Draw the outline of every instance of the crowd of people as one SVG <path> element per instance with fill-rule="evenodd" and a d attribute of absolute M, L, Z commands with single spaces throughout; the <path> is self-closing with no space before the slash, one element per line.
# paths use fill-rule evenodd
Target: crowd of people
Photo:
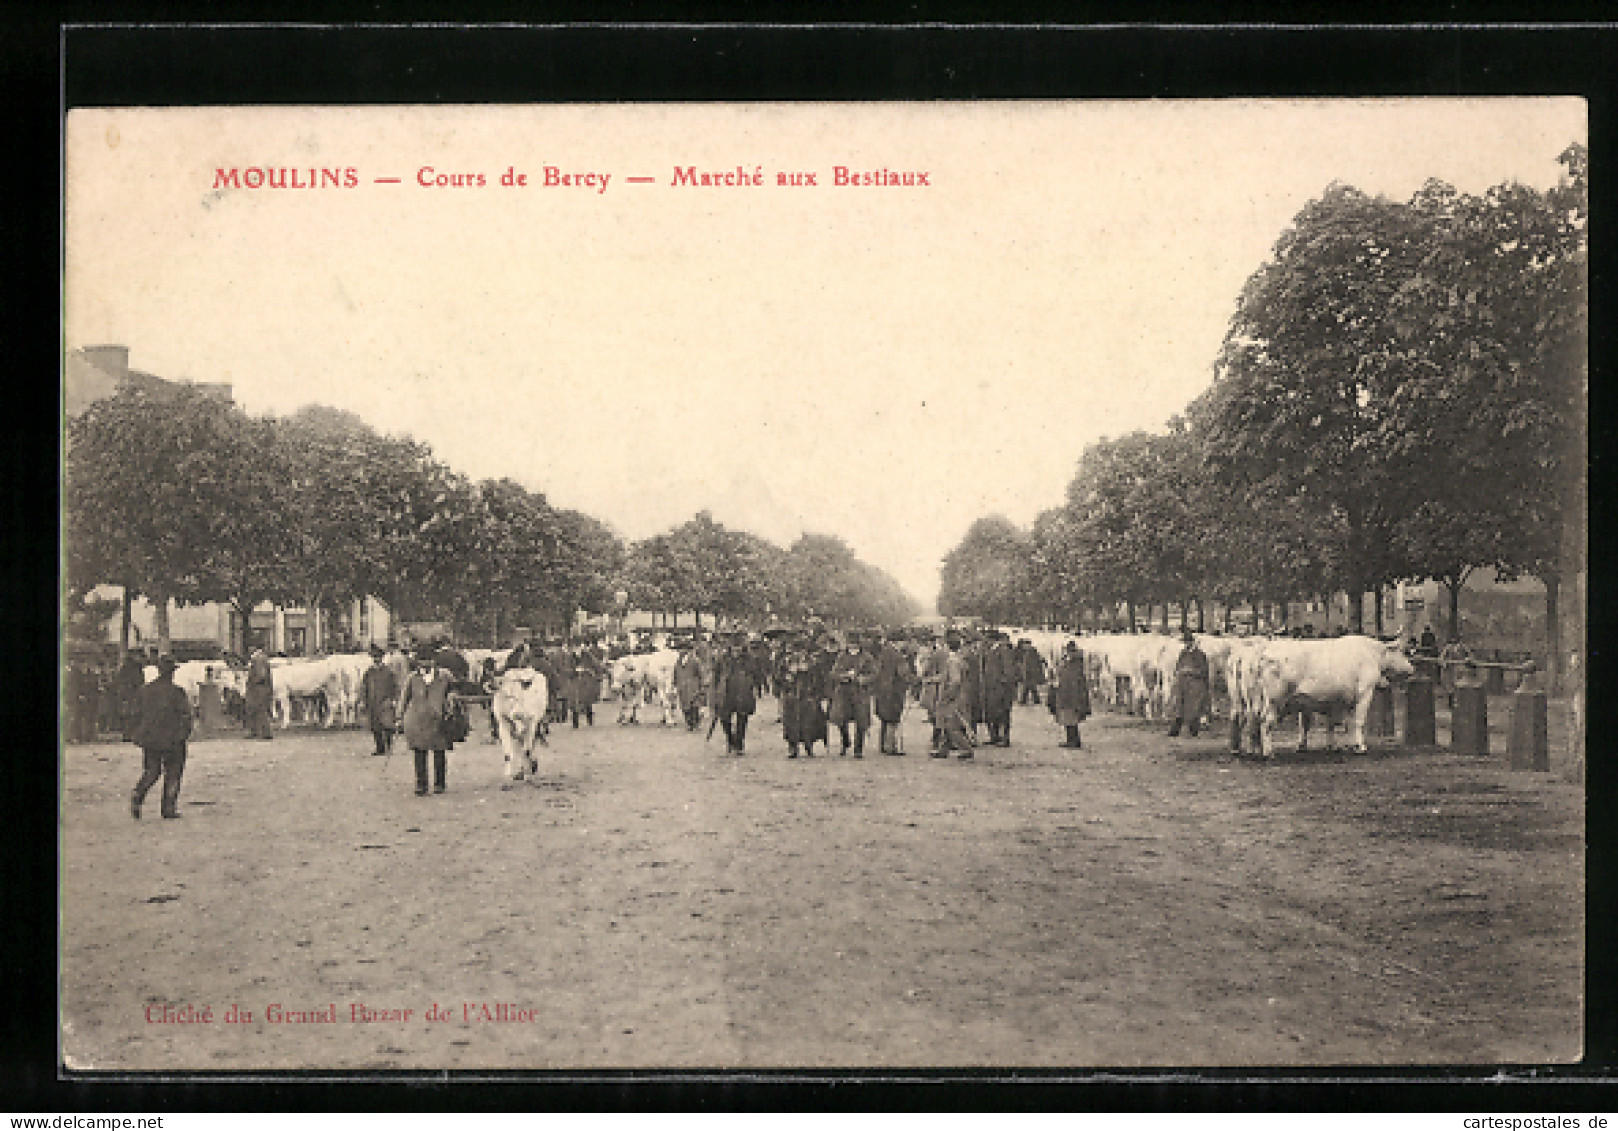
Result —
<path fill-rule="evenodd" d="M 1078 644 L 1070 640 L 1053 666 L 1027 638 L 1014 642 L 1004 630 L 967 628 L 938 631 L 892 629 L 836 630 L 813 624 L 761 633 L 671 633 L 660 641 L 588 638 L 569 646 L 558 640 L 524 641 L 502 657 L 463 653 L 444 640 L 428 640 L 409 653 L 370 648 L 371 661 L 360 682 L 357 712 L 374 739 L 373 755 L 386 756 L 397 739 L 413 753 L 417 795 L 447 790 L 447 752 L 470 735 L 468 702 L 488 702 L 505 671 L 531 669 L 546 676 L 548 725 L 595 726 L 595 707 L 611 690 L 608 672 L 621 657 L 674 648 L 673 704 L 690 732 L 709 717 L 708 737 L 722 728 L 729 755 L 746 754 L 749 723 L 764 695 L 776 697 L 787 759 L 829 754 L 835 736 L 838 755 L 864 758 L 873 720 L 878 728 L 874 750 L 886 756 L 904 756 L 902 720 L 912 704 L 929 723 L 931 758 L 971 760 L 979 746 L 1011 747 L 1013 704 L 1044 705 L 1063 734 L 1062 748 L 1081 749 L 1080 725 L 1091 713 L 1089 672 Z M 156 656 L 156 677 L 148 683 L 141 657 L 131 651 L 99 693 L 112 711 L 87 712 L 144 749 L 143 773 L 130 802 L 137 818 L 149 788 L 163 777 L 163 816 L 175 817 L 193 706 L 173 681 L 174 659 Z M 1209 706 L 1209 660 L 1188 630 L 1172 678 L 1170 737 L 1188 723 L 1193 738 Z M 247 664 L 242 718 L 248 737 L 271 738 L 274 670 L 264 649 L 255 649 Z M 634 688 L 635 701 L 620 705 L 619 722 L 632 721 L 642 687 Z M 490 711 L 491 740 L 499 740 Z"/>

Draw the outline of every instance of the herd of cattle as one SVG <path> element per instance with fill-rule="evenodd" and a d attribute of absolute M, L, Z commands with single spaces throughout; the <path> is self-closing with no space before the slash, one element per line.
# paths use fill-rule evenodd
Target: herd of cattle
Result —
<path fill-rule="evenodd" d="M 1370 637 L 1353 635 L 1324 639 L 1233 637 L 1197 634 L 1198 645 L 1208 657 L 1212 695 L 1224 697 L 1230 721 L 1232 749 L 1242 751 L 1244 738 L 1252 750 L 1271 757 L 1279 724 L 1292 715 L 1300 717 L 1300 750 L 1306 749 L 1311 716 L 1324 717 L 1329 732 L 1339 717 L 1348 719 L 1353 748 L 1365 752 L 1365 731 L 1376 689 L 1394 678 L 1414 675 L 1413 664 L 1400 649 Z M 1151 634 L 1078 636 L 1041 630 L 1023 630 L 1016 634 L 1028 639 L 1051 661 L 1073 640 L 1084 653 L 1094 695 L 1116 708 L 1149 718 L 1163 718 L 1172 687 L 1173 672 L 1184 645 L 1179 638 Z"/>
<path fill-rule="evenodd" d="M 1300 749 L 1306 749 L 1311 716 L 1322 715 L 1330 729 L 1340 717 L 1349 723 L 1352 746 L 1364 752 L 1366 727 L 1375 691 L 1391 679 L 1413 675 L 1412 662 L 1397 648 L 1366 636 L 1307 639 L 1197 635 L 1198 644 L 1209 659 L 1212 697 L 1226 704 L 1233 749 L 1273 755 L 1277 729 L 1290 715 L 1300 717 Z M 1012 639 L 1027 639 L 1054 670 L 1070 640 L 1084 653 L 1093 698 L 1115 709 L 1150 719 L 1163 719 L 1183 641 L 1176 637 L 1150 634 L 1077 635 L 1040 629 L 1011 630 Z M 359 722 L 361 681 L 371 659 L 364 654 L 335 654 L 315 659 L 273 659 L 273 714 L 284 729 L 299 715 L 331 728 Z M 504 672 L 510 650 L 462 649 L 472 673 L 499 673 L 486 682 L 491 710 L 512 777 L 532 768 L 534 745 L 543 741 L 551 694 L 544 674 L 527 667 Z M 607 692 L 619 703 L 618 723 L 637 723 L 642 708 L 661 713 L 661 723 L 675 726 L 682 711 L 674 685 L 678 650 L 662 646 L 651 652 L 621 656 L 606 665 Z M 219 684 L 227 701 L 242 694 L 246 673 L 221 661 L 191 661 L 180 665 L 174 677 L 196 705 L 204 682 Z M 408 675 L 408 657 L 395 651 L 383 658 L 402 680 Z"/>

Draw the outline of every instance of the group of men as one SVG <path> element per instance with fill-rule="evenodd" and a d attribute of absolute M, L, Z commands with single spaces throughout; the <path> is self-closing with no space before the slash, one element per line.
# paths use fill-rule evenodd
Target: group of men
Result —
<path fill-rule="evenodd" d="M 856 630 L 839 634 L 812 627 L 777 633 L 774 647 L 740 633 L 719 637 L 710 651 L 704 642 L 675 644 L 684 653 L 676 668 L 676 689 L 689 727 L 694 727 L 705 697 L 714 710 L 714 725 L 723 725 L 729 754 L 744 754 L 747 720 L 756 710 L 758 692 L 769 687 L 777 694 L 788 758 L 814 757 L 817 744 L 829 754 L 833 731 L 838 736 L 838 755 L 863 758 L 873 716 L 880 725 L 876 749 L 887 756 L 904 755 L 901 724 L 907 700 L 917 699 L 932 727 L 931 754 L 971 759 L 981 728 L 988 728 L 987 744 L 1009 748 L 1013 704 L 1040 703 L 1039 689 L 1050 677 L 1045 660 L 1026 638 L 1015 645 L 999 630 L 952 632 L 920 641 L 911 633 L 881 630 Z M 1049 703 L 1053 715 L 1068 719 L 1068 746 L 1078 746 L 1078 722 L 1090 712 L 1082 658 L 1075 649 L 1064 683 L 1059 670 Z"/>

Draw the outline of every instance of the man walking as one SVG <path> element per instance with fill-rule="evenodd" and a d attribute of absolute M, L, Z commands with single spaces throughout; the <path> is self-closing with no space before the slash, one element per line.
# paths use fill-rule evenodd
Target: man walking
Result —
<path fill-rule="evenodd" d="M 396 675 L 384 662 L 384 653 L 382 648 L 374 644 L 369 648 L 373 663 L 362 677 L 360 692 L 360 707 L 365 712 L 374 741 L 374 756 L 382 756 L 389 752 L 396 721 L 395 709 L 400 689 Z"/>
<path fill-rule="evenodd" d="M 131 815 L 138 821 L 146 794 L 161 775 L 163 782 L 161 816 L 166 819 L 179 819 L 177 804 L 187 752 L 186 744 L 192 729 L 192 714 L 188 695 L 172 681 L 177 664 L 170 655 L 162 655 L 157 660 L 158 675 L 152 682 L 144 685 L 137 696 L 137 719 L 132 740 L 143 750 L 143 772 L 131 795 Z"/>
<path fill-rule="evenodd" d="M 1069 640 L 1056 670 L 1055 685 L 1048 696 L 1049 708 L 1057 723 L 1065 729 L 1066 738 L 1060 745 L 1064 748 L 1081 749 L 1079 725 L 1091 713 L 1088 684 L 1084 654 L 1079 650 L 1076 642 Z"/>
<path fill-rule="evenodd" d="M 1169 710 L 1172 722 L 1168 733 L 1169 737 L 1177 737 L 1183 722 L 1187 723 L 1191 738 L 1197 736 L 1202 717 L 1208 713 L 1210 701 L 1210 674 L 1208 656 L 1201 650 L 1192 632 L 1187 628 L 1183 634 L 1183 647 L 1176 663 Z"/>
<path fill-rule="evenodd" d="M 1025 705 L 1031 703 L 1036 706 L 1040 704 L 1039 687 L 1046 680 L 1046 664 L 1044 658 L 1028 639 L 1024 638 L 1019 643 L 1018 667 L 1021 681 L 1021 691 L 1020 702 Z"/>
<path fill-rule="evenodd" d="M 959 751 L 958 758 L 968 760 L 972 758 L 975 739 L 968 731 L 969 661 L 962 651 L 960 636 L 952 631 L 946 634 L 946 651 L 943 658 L 943 672 L 939 685 L 937 715 L 937 725 L 940 732 L 938 748 L 934 750 L 932 756 L 938 758 L 948 758 L 950 750 Z"/>
<path fill-rule="evenodd" d="M 734 641 L 721 652 L 716 671 L 716 704 L 727 741 L 727 752 L 741 757 L 745 752 L 745 740 L 748 718 L 756 709 L 756 698 L 751 664 L 744 646 L 739 642 Z"/>
<path fill-rule="evenodd" d="M 815 673 L 807 639 L 796 638 L 786 643 L 782 678 L 779 687 L 783 734 L 788 746 L 788 758 L 797 758 L 799 745 L 803 745 L 805 757 L 813 757 L 813 748 L 816 742 L 824 742 L 826 737 L 826 720 L 821 708 L 821 699 L 824 689 L 823 681 Z"/>
<path fill-rule="evenodd" d="M 424 648 L 416 657 L 416 672 L 410 676 L 400 699 L 399 709 L 406 744 L 413 750 L 417 797 L 428 794 L 428 752 L 432 753 L 433 791 L 441 794 L 446 790 L 447 750 L 451 744 L 445 726 L 451 680 L 450 674 L 438 666 L 436 653 Z"/>
<path fill-rule="evenodd" d="M 899 745 L 899 731 L 907 692 L 912 676 L 908 659 L 896 645 L 891 633 L 883 633 L 876 661 L 876 671 L 872 688 L 876 713 L 881 722 L 879 749 L 883 754 L 900 756 L 903 752 Z"/>
<path fill-rule="evenodd" d="M 988 745 L 1010 747 L 1009 732 L 1018 676 L 1013 650 L 1004 631 L 992 630 L 987 635 L 983 656 L 983 682 L 984 716 L 989 732 Z"/>
<path fill-rule="evenodd" d="M 260 647 L 254 649 L 249 663 L 245 694 L 245 705 L 248 738 L 269 739 L 273 738 L 271 719 L 271 704 L 273 697 L 273 683 L 272 670 L 267 653 Z"/>
<path fill-rule="evenodd" d="M 856 758 L 862 758 L 864 741 L 870 724 L 870 695 L 876 672 L 875 659 L 862 649 L 858 637 L 850 633 L 844 651 L 838 655 L 831 668 L 830 722 L 838 728 L 840 739 L 840 755 L 848 755 L 850 745 L 848 724 L 853 721 L 856 729 L 853 749 Z"/>
<path fill-rule="evenodd" d="M 674 646 L 681 651 L 673 673 L 674 689 L 689 732 L 695 731 L 700 721 L 703 681 L 700 661 L 690 641 L 682 640 Z"/>

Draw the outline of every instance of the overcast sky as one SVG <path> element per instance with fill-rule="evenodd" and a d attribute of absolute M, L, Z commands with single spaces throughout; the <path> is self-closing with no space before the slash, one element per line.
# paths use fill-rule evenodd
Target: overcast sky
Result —
<path fill-rule="evenodd" d="M 1022 525 L 1061 500 L 1082 449 L 1100 436 L 1160 427 L 1204 387 L 1239 289 L 1301 206 L 1335 180 L 1404 199 L 1431 176 L 1475 192 L 1510 178 L 1543 187 L 1557 180 L 1556 155 L 1585 136 L 1585 104 L 1572 98 L 1366 101 L 165 110 L 73 111 L 68 136 L 66 344 L 127 344 L 132 366 L 170 378 L 230 382 L 247 411 L 285 413 L 312 401 L 355 411 L 378 429 L 425 440 L 448 465 L 475 478 L 509 476 L 636 539 L 676 526 L 700 509 L 786 545 L 804 530 L 837 534 L 931 607 L 941 559 L 977 517 L 999 511 Z M 214 189 L 216 169 L 356 169 L 353 189 Z M 928 187 L 835 187 L 836 167 L 928 172 Z M 676 166 L 714 172 L 763 169 L 764 187 L 672 185 Z M 606 188 L 543 186 L 545 168 L 610 175 Z M 483 173 L 486 187 L 420 187 L 423 167 L 445 174 Z M 781 171 L 814 171 L 816 187 L 776 187 Z M 527 188 L 499 186 L 508 165 L 529 177 Z"/>

